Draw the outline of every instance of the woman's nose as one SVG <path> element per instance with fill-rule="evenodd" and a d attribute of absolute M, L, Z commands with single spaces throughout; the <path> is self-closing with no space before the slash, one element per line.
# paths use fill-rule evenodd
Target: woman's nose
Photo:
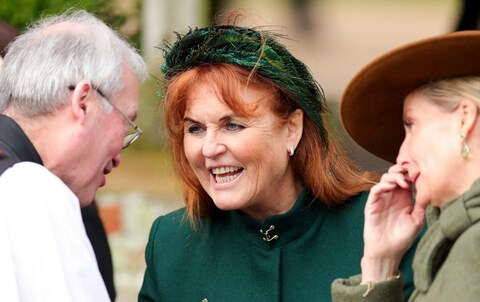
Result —
<path fill-rule="evenodd" d="M 210 132 L 205 136 L 205 140 L 202 149 L 202 153 L 205 157 L 210 158 L 212 158 L 216 156 L 225 152 L 226 148 L 225 144 L 221 142 L 220 135 L 220 134 L 212 132 Z"/>
<path fill-rule="evenodd" d="M 399 152 L 396 159 L 397 165 L 398 165 L 405 168 L 408 164 L 410 160 L 408 154 L 406 146 L 406 141 L 405 139 L 402 143 L 402 144 L 400 147 Z"/>

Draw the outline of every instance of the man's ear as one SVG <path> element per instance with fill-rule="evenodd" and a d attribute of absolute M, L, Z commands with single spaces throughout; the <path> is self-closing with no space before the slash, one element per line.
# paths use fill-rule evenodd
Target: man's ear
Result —
<path fill-rule="evenodd" d="M 301 138 L 303 133 L 303 121 L 304 115 L 303 110 L 299 109 L 297 109 L 293 112 L 292 112 L 288 118 L 287 125 L 287 143 L 288 147 L 292 147 L 292 148 L 296 149 Z"/>
<path fill-rule="evenodd" d="M 90 103 L 88 102 L 92 95 L 93 89 L 90 83 L 84 80 L 80 81 L 72 91 L 70 101 L 71 110 L 73 118 L 83 124 L 85 122 L 88 110 L 87 110 Z"/>
<path fill-rule="evenodd" d="M 460 128 L 460 134 L 466 137 L 473 129 L 477 121 L 478 115 L 478 108 L 476 102 L 469 99 L 464 99 L 460 104 L 457 110 L 460 116 L 461 123 Z"/>

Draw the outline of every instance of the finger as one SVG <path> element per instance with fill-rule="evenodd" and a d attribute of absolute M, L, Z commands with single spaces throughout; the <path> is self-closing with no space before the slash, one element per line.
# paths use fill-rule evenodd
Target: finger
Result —
<path fill-rule="evenodd" d="M 394 183 L 380 183 L 371 188 L 371 189 L 370 193 L 368 197 L 367 202 L 365 209 L 369 208 L 373 206 L 374 207 L 378 204 L 385 204 L 385 202 L 390 200 L 394 197 L 390 196 L 386 196 L 385 194 L 393 193 L 396 188 L 398 188 L 398 186 Z"/>
<path fill-rule="evenodd" d="M 411 186 L 411 181 L 408 174 L 408 170 L 404 167 L 397 164 L 392 166 L 391 166 L 388 171 L 389 174 L 393 173 L 394 174 L 399 174 L 403 175 L 403 179 L 407 180 L 406 181 L 406 183 L 404 182 L 402 182 L 402 187 L 405 188 L 408 186 Z"/>
<path fill-rule="evenodd" d="M 408 190 L 411 190 L 411 183 L 410 181 L 404 173 L 398 172 L 390 172 L 383 175 L 382 176 L 380 182 L 394 183 L 400 187 L 400 188 Z"/>
<path fill-rule="evenodd" d="M 407 172 L 406 170 L 399 165 L 397 164 L 396 164 L 392 166 L 388 169 L 388 173 L 403 173 Z"/>
<path fill-rule="evenodd" d="M 376 185 L 372 187 L 367 201 L 366 209 L 371 207 L 375 208 L 378 204 L 382 204 L 386 206 L 391 202 L 395 200 L 399 200 L 396 198 L 398 197 L 402 198 L 400 200 L 404 201 L 411 206 L 412 195 L 412 191 L 409 189 L 404 189 L 400 188 L 396 182 L 381 182 Z M 409 213 L 412 211 L 410 207 Z"/>
<path fill-rule="evenodd" d="M 392 190 L 398 187 L 397 183 L 394 181 L 383 181 L 371 188 L 371 192 L 375 193 L 373 194 L 378 194 L 387 192 Z"/>

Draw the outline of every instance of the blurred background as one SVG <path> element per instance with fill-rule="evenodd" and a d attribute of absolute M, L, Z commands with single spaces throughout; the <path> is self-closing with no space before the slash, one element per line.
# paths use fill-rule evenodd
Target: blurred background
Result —
<path fill-rule="evenodd" d="M 116 171 L 108 176 L 107 185 L 98 192 L 97 201 L 101 216 L 107 232 L 112 252 L 117 301 L 136 301 L 145 268 L 144 251 L 150 226 L 156 217 L 183 206 L 175 173 L 172 171 L 162 129 L 161 100 L 156 94 L 159 88 L 157 82 L 161 77 L 159 67 L 162 63 L 162 52 L 155 47 L 163 41 L 174 41 L 174 32 L 185 33 L 189 27 L 198 27 L 215 23 L 215 17 L 232 10 L 241 10 L 245 17 L 239 24 L 250 26 L 265 26 L 290 37 L 282 41 L 291 52 L 307 64 L 325 92 L 332 113 L 330 122 L 338 128 L 336 135 L 344 139 L 346 147 L 362 168 L 382 172 L 388 164 L 369 155 L 353 143 L 345 134 L 338 119 L 338 103 L 347 84 L 359 69 L 384 52 L 411 41 L 461 29 L 474 29 L 477 25 L 479 5 L 474 0 L 469 3 L 458 0 L 407 0 L 399 1 L 377 0 L 136 0 L 0 0 L 0 35 L 8 34 L 2 24 L 9 24 L 20 32 L 32 21 L 39 17 L 63 11 L 70 7 L 84 8 L 96 14 L 131 40 L 142 53 L 149 65 L 151 77 L 141 89 L 140 110 L 137 124 L 144 130 L 144 135 L 131 147 L 122 153 L 122 164 Z M 465 11 L 463 5 L 471 5 Z"/>

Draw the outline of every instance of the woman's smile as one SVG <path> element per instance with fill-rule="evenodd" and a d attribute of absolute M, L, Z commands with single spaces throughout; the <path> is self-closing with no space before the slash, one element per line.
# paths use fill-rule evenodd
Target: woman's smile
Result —
<path fill-rule="evenodd" d="M 233 181 L 235 179 L 240 176 L 243 170 L 243 168 L 239 167 L 218 167 L 220 168 L 215 168 L 211 169 L 211 172 L 213 176 L 216 183 L 225 183 Z"/>

